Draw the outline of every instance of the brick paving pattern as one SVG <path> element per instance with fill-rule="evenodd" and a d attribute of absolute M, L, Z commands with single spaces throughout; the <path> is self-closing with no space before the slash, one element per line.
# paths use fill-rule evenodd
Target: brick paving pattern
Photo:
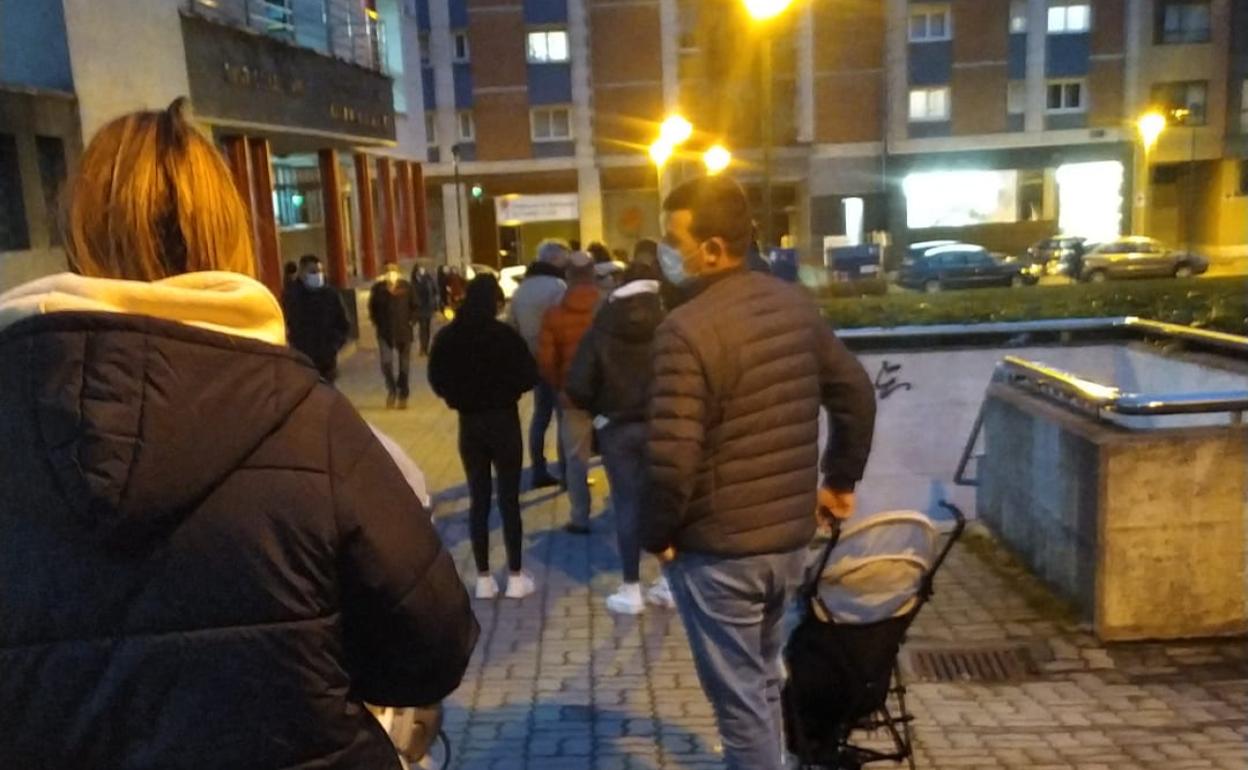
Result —
<path fill-rule="evenodd" d="M 911 708 L 916 717 L 916 759 L 923 768 L 1168 768 L 1248 769 L 1248 645 L 1243 641 L 1101 646 L 1040 586 L 981 533 L 972 532 L 954 552 L 937 581 L 937 595 L 914 624 L 910 644 L 1009 641 L 1035 646 L 1040 674 L 1019 683 L 911 683 Z M 595 468 L 593 535 L 580 538 L 559 529 L 568 517 L 567 498 L 548 489 L 524 494 L 525 564 L 537 581 L 539 593 L 522 601 L 474 602 L 483 635 L 462 687 L 447 702 L 447 725 L 457 770 L 695 770 L 721 767 L 711 708 L 699 689 L 682 626 L 673 613 L 651 609 L 639 618 L 612 616 L 603 602 L 619 581 L 612 521 L 604 512 L 605 474 Z M 475 576 L 467 533 L 467 494 L 457 452 L 455 417 L 427 390 L 421 361 L 413 361 L 413 395 L 408 412 L 386 411 L 374 352 L 362 350 L 344 365 L 341 386 L 371 422 L 394 437 L 421 465 L 435 494 L 437 524 L 467 583 Z M 491 562 L 501 582 L 506 568 L 496 521 Z M 658 566 L 650 558 L 643 559 L 643 579 L 655 577 Z"/>

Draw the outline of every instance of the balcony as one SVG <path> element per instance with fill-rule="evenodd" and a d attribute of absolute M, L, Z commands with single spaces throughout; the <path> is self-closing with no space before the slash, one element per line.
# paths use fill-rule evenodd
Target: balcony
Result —
<path fill-rule="evenodd" d="M 384 25 L 376 12 L 367 8 L 362 0 L 185 0 L 188 12 L 215 22 L 249 30 L 261 34 L 387 75 Z"/>

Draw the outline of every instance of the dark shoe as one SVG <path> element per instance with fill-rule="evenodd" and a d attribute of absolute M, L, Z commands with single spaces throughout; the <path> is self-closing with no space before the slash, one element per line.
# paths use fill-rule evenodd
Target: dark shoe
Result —
<path fill-rule="evenodd" d="M 554 487 L 560 485 L 561 481 L 548 472 L 535 473 L 532 476 L 530 485 L 532 489 L 536 489 Z"/>
<path fill-rule="evenodd" d="M 391 409 L 395 407 L 396 401 L 396 395 L 393 393 L 388 393 L 386 400 L 386 408 Z"/>
<path fill-rule="evenodd" d="M 405 396 L 398 399 L 398 409 L 402 410 L 406 410 L 408 407 L 408 400 Z"/>
<path fill-rule="evenodd" d="M 588 535 L 591 531 L 588 526 L 581 525 L 574 523 L 567 523 L 563 528 L 566 533 L 577 535 Z"/>

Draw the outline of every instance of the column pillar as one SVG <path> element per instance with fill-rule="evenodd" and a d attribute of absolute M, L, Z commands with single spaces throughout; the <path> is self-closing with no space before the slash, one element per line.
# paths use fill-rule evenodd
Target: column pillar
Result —
<path fill-rule="evenodd" d="M 260 279 L 276 296 L 280 296 L 283 288 L 280 242 L 273 204 L 273 179 L 270 144 L 267 139 L 252 137 L 247 139 L 253 181 L 254 219 L 257 241 L 258 272 Z"/>
<path fill-rule="evenodd" d="M 228 136 L 223 139 L 225 155 L 234 183 L 248 213 L 248 224 L 250 229 L 253 251 L 257 256 L 256 270 L 258 276 L 259 264 L 258 259 L 259 251 L 256 233 L 256 219 L 254 207 L 253 184 L 248 154 L 247 138 L 243 136 Z"/>
<path fill-rule="evenodd" d="M 370 281 L 378 275 L 377 254 L 375 236 L 375 222 L 374 203 L 372 191 L 372 177 L 369 156 L 363 153 L 354 153 L 354 159 L 360 228 L 361 265 L 364 279 Z"/>
<path fill-rule="evenodd" d="M 457 186 L 453 183 L 444 183 L 442 187 L 443 212 L 446 254 L 446 265 L 460 266 L 467 260 L 467 256 L 471 251 L 469 240 L 470 235 L 466 211 L 462 215 L 464 219 L 462 229 L 459 223 L 463 204 L 462 195 L 457 194 Z"/>
<path fill-rule="evenodd" d="M 398 248 L 396 206 L 394 184 L 390 158 L 385 157 L 377 157 L 378 183 L 381 188 L 381 204 L 380 219 L 382 226 L 382 257 L 385 263 L 397 263 L 399 259 Z"/>
<path fill-rule="evenodd" d="M 410 164 L 414 224 L 415 230 L 416 250 L 421 257 L 429 257 L 428 234 L 428 217 L 425 184 L 422 164 L 414 162 Z"/>
<path fill-rule="evenodd" d="M 1047 80 L 1046 76 L 1048 0 L 1029 0 L 1027 15 L 1026 50 L 1026 109 L 1024 119 L 1025 131 L 1029 133 L 1043 132 L 1045 128 L 1045 118 L 1047 103 Z"/>
<path fill-rule="evenodd" d="M 347 252 L 345 238 L 346 231 L 341 202 L 341 176 L 337 153 L 334 149 L 322 149 L 318 153 L 323 202 L 326 243 L 326 259 L 329 270 L 329 281 L 336 287 L 345 288 L 347 284 Z"/>
<path fill-rule="evenodd" d="M 604 210 L 600 171 L 592 165 L 579 165 L 578 170 L 578 201 L 581 242 L 585 244 L 604 240 Z"/>
<path fill-rule="evenodd" d="M 805 3 L 800 8 L 795 42 L 797 70 L 797 95 L 795 109 L 796 138 L 798 142 L 813 142 L 815 130 L 814 111 L 814 54 L 815 36 L 813 12 L 813 3 Z"/>
<path fill-rule="evenodd" d="M 404 258 L 416 258 L 412 192 L 410 174 L 410 163 L 404 160 L 396 161 L 396 176 L 398 204 L 398 225 L 399 251 Z"/>

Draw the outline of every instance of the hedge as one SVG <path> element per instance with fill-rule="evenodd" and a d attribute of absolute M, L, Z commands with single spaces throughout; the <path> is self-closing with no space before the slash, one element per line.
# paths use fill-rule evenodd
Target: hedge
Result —
<path fill-rule="evenodd" d="M 1248 335 L 1248 276 L 1210 278 L 1145 280 L 1004 289 L 984 289 L 953 291 L 939 294 L 897 293 L 880 296 L 824 299 L 825 316 L 838 328 L 885 327 L 958 323 L 980 323 L 1075 318 L 1131 316 Z"/>

